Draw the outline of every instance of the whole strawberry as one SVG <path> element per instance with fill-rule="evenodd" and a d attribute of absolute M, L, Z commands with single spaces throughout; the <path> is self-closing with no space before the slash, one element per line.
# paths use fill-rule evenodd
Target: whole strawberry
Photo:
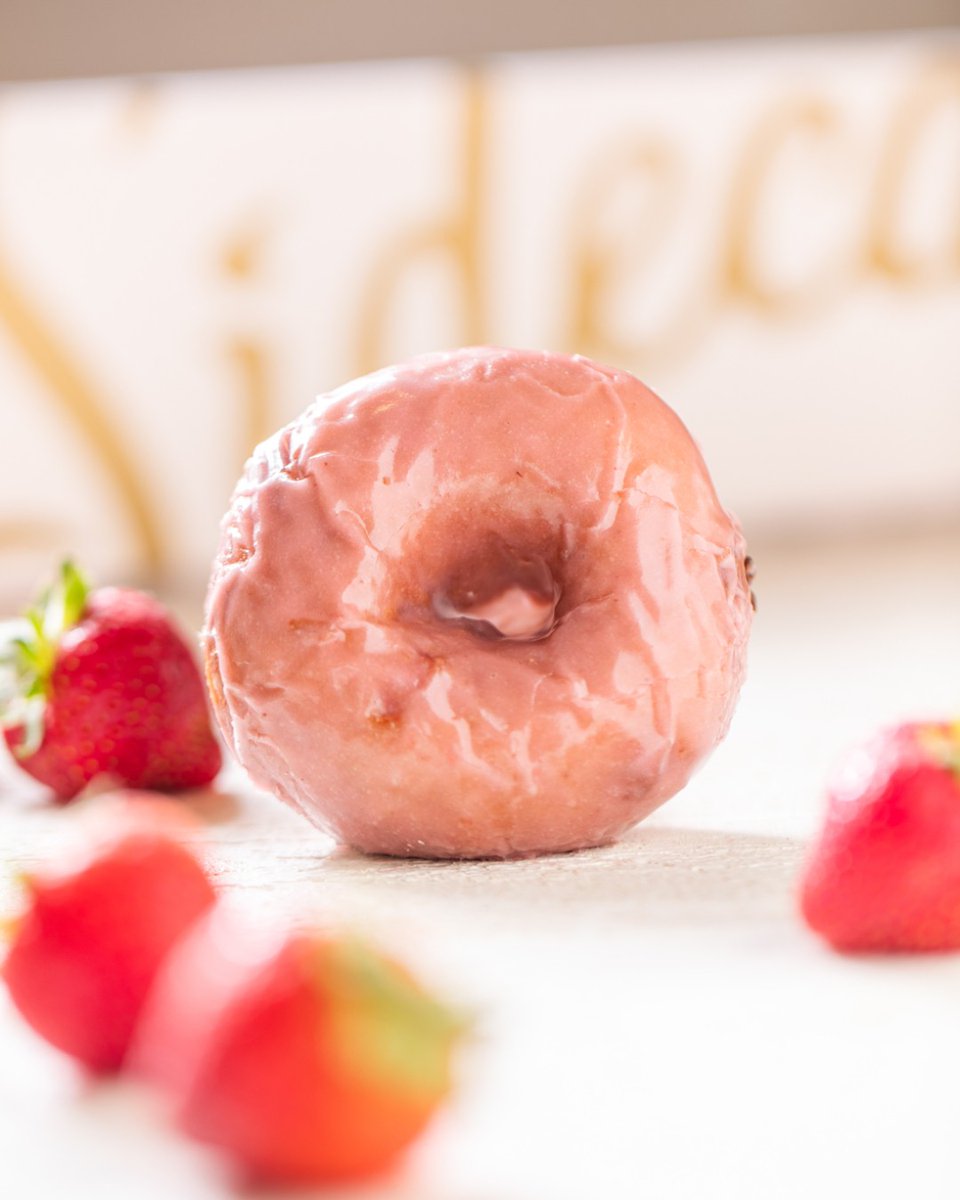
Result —
<path fill-rule="evenodd" d="M 846 759 L 828 792 L 828 809 L 824 827 L 806 868 L 800 891 L 801 913 L 812 929 L 842 951 L 940 951 L 960 949 L 960 723 L 906 723 L 881 733 Z"/>
<path fill-rule="evenodd" d="M 208 718 L 205 690 L 192 655 L 166 609 L 152 597 L 131 589 L 105 588 L 92 591 L 73 563 L 64 563 L 58 582 L 17 625 L 0 651 L 3 680 L 0 689 L 0 716 L 6 741 L 20 767 L 51 789 L 62 802 L 75 797 L 91 780 L 104 775 L 134 788 L 173 790 L 209 784 L 221 767 L 221 755 Z"/>
<path fill-rule="evenodd" d="M 23 878 L 28 900 L 23 914 L 13 923 L 14 933 L 1 973 L 13 1000 L 23 1017 L 44 1039 L 98 1073 L 121 1067 L 137 1020 L 157 970 L 175 942 L 214 902 L 214 890 L 201 865 L 168 830 L 147 824 L 142 828 L 127 828 L 109 841 L 92 846 L 79 864 L 40 871 Z"/>
<path fill-rule="evenodd" d="M 258 934 L 222 906 L 199 924 L 168 960 L 145 1012 L 132 1058 L 136 1070 L 172 1094 L 180 1125 L 190 1136 L 224 1150 L 243 1174 L 252 1179 L 318 1183 L 364 1177 L 386 1169 L 421 1132 L 451 1087 L 450 1058 L 463 1026 L 394 962 L 354 938 L 318 933 Z"/>

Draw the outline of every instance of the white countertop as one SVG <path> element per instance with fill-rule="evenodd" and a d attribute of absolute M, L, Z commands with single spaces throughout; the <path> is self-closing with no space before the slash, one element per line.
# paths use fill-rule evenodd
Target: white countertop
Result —
<path fill-rule="evenodd" d="M 196 801 L 211 862 L 222 882 L 257 905 L 336 915 L 398 946 L 482 1015 L 474 1044 L 463 1057 L 458 1097 L 396 1177 L 347 1193 L 356 1200 L 775 1200 L 852 1197 L 954 1200 L 960 1193 L 960 957 L 848 961 L 824 951 L 793 916 L 792 890 L 804 843 L 819 815 L 823 774 L 840 749 L 881 722 L 960 709 L 960 537 L 944 535 L 857 549 L 841 546 L 762 555 L 750 678 L 728 740 L 687 790 L 616 848 L 527 862 L 446 864 L 369 860 L 339 850 L 271 800 L 246 793 L 238 780 L 231 794 Z M 209 1200 L 234 1194 L 215 1159 L 169 1133 L 150 1098 L 128 1085 L 86 1086 L 68 1063 L 34 1039 L 0 997 L 0 1196 L 18 1200 Z M 26 863 L 49 853 L 77 811 L 51 809 L 11 780 L 0 797 L 0 865 Z M 0 873 L 0 907 L 14 899 L 12 871 Z"/>

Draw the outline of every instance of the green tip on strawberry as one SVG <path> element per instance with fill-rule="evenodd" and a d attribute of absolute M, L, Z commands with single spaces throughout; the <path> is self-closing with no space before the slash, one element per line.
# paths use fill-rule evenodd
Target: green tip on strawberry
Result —
<path fill-rule="evenodd" d="M 934 760 L 947 770 L 952 772 L 960 780 L 960 719 L 948 724 L 943 723 L 918 726 L 918 739 Z"/>
<path fill-rule="evenodd" d="M 403 965 L 352 936 L 317 930 L 257 930 L 222 903 L 192 929 L 163 966 L 142 1021 L 132 1056 L 133 1070 L 167 1091 L 185 1133 L 224 1152 L 245 1177 L 255 1181 L 322 1184 L 366 1178 L 390 1168 L 423 1131 L 453 1089 L 453 1058 L 468 1024 L 423 988 Z"/>
<path fill-rule="evenodd" d="M 43 712 L 56 659 L 58 645 L 64 633 L 80 620 L 86 607 L 89 588 L 87 581 L 71 560 L 65 560 L 61 565 L 57 582 L 41 594 L 36 603 L 25 612 L 21 621 L 12 623 L 8 638 L 0 647 L 0 724 L 4 728 L 23 728 L 23 734 L 18 740 L 15 752 L 18 758 L 25 758 L 35 753 L 43 740 Z"/>
<path fill-rule="evenodd" d="M 423 990 L 401 965 L 384 956 L 359 937 L 347 936 L 318 945 L 314 950 L 313 967 L 318 988 L 335 998 L 349 1028 L 340 1030 L 345 1054 L 352 1052 L 357 1073 L 390 1088 L 404 1089 L 412 1096 L 432 1097 L 445 1091 L 449 1078 L 449 1055 L 452 1044 L 469 1030 L 470 1020 Z"/>
<path fill-rule="evenodd" d="M 0 727 L 18 765 L 66 802 L 97 778 L 106 776 L 130 787 L 169 790 L 203 786 L 213 780 L 221 765 L 220 749 L 209 724 L 204 687 L 190 650 L 166 609 L 150 596 L 132 589 L 114 588 L 91 589 L 83 573 L 70 561 L 63 562 L 56 581 L 18 621 L 10 622 L 0 646 Z"/>
<path fill-rule="evenodd" d="M 828 791 L 828 806 L 824 825 L 800 884 L 800 908 L 806 923 L 836 949 L 847 952 L 947 951 L 960 949 L 960 722 L 906 723 L 882 732 L 843 761 Z"/>
<path fill-rule="evenodd" d="M 15 938 L 22 924 L 22 919 L 18 916 L 0 915 L 0 946 L 10 944 Z"/>

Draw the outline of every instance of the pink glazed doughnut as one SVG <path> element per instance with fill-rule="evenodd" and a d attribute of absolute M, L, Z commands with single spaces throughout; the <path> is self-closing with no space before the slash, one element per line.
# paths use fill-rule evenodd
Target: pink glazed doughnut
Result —
<path fill-rule="evenodd" d="M 252 779 L 341 840 L 368 853 L 447 858 L 507 857 L 566 851 L 609 843 L 675 793 L 726 732 L 743 676 L 753 608 L 740 526 L 720 505 L 700 453 L 679 418 L 636 378 L 576 356 L 473 347 L 423 358 L 370 375 L 328 394 L 254 452 L 224 520 L 208 597 L 204 647 L 214 707 L 224 735 Z"/>

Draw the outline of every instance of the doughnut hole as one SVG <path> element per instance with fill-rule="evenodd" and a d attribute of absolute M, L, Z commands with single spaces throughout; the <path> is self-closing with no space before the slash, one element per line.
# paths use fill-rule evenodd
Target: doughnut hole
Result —
<path fill-rule="evenodd" d="M 492 651 L 501 643 L 529 643 L 549 638 L 563 612 L 566 589 L 566 562 L 569 555 L 570 525 L 538 510 L 540 498 L 525 490 L 521 500 L 492 507 L 484 497 L 470 503 L 462 494 L 422 515 L 391 557 L 391 570 L 384 597 L 386 618 L 440 634 L 449 633 L 490 644 Z"/>
<path fill-rule="evenodd" d="M 513 547 L 492 534 L 482 545 L 480 551 L 454 566 L 447 583 L 432 589 L 432 608 L 439 619 L 453 622 L 478 636 L 496 640 L 533 641 L 548 637 L 555 627 L 557 605 L 562 593 L 552 570 L 544 559 Z"/>

